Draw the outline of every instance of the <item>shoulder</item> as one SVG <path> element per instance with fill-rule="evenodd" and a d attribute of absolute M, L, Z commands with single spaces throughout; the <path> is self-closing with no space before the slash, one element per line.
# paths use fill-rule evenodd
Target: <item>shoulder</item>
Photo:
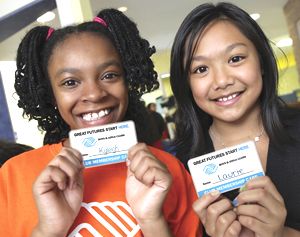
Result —
<path fill-rule="evenodd" d="M 8 170 L 16 172 L 20 172 L 22 173 L 27 172 L 31 170 L 39 170 L 45 167 L 54 156 L 60 151 L 62 147 L 61 143 L 58 144 L 46 145 L 39 148 L 28 151 L 11 158 L 6 162 L 4 164 L 1 168 L 1 172 L 3 170 Z"/>
<path fill-rule="evenodd" d="M 300 120 L 299 122 L 300 116 L 300 109 L 293 108 L 289 108 L 287 107 L 285 108 L 281 108 L 279 112 L 280 116 L 284 123 L 288 123 L 288 124 L 292 122 L 297 122 L 295 123 L 300 124 Z"/>
<path fill-rule="evenodd" d="M 185 180 L 186 182 L 190 182 L 191 178 L 189 173 L 188 172 L 185 168 L 181 161 L 171 154 L 162 150 L 149 146 L 148 147 L 154 156 L 161 161 L 167 166 L 169 171 L 172 175 L 173 176 L 173 180 Z"/>
<path fill-rule="evenodd" d="M 181 164 L 179 160 L 176 157 L 169 153 L 160 149 L 150 146 L 148 146 L 149 150 L 160 160 L 166 164 L 168 166 L 181 166 Z"/>
<path fill-rule="evenodd" d="M 283 123 L 284 128 L 294 137 L 299 137 L 300 135 L 300 111 L 299 109 L 291 108 L 286 108 L 281 110 L 280 111 L 280 116 Z"/>

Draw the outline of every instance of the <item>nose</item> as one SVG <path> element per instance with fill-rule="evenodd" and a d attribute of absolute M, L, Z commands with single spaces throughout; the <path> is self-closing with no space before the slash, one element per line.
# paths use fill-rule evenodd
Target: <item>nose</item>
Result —
<path fill-rule="evenodd" d="M 234 77 L 230 72 L 229 70 L 224 67 L 218 67 L 220 68 L 215 68 L 213 75 L 213 89 L 216 90 L 221 89 L 225 89 L 229 86 L 234 84 Z"/>
<path fill-rule="evenodd" d="M 98 82 L 100 81 L 88 81 L 90 82 L 85 82 L 83 88 L 82 101 L 87 102 L 97 102 L 106 96 L 107 96 L 107 92 L 103 86 Z"/>

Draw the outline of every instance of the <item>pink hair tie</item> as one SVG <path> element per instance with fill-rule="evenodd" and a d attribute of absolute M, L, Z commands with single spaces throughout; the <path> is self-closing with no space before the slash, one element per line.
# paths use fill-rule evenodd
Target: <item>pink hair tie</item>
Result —
<path fill-rule="evenodd" d="M 48 40 L 54 31 L 54 29 L 50 27 L 48 30 L 48 31 L 47 35 L 46 40 Z"/>
<path fill-rule="evenodd" d="M 107 23 L 101 18 L 96 16 L 96 17 L 93 18 L 93 21 L 96 22 L 100 23 L 101 24 L 106 27 L 107 27 Z"/>

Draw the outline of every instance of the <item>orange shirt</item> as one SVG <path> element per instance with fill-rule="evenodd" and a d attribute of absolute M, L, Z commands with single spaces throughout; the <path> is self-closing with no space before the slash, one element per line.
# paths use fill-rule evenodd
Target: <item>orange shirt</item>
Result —
<path fill-rule="evenodd" d="M 88 236 L 143 236 L 138 225 L 126 200 L 125 193 L 125 185 L 127 168 L 124 162 L 118 164 L 108 165 L 84 169 L 84 196 L 81 209 L 73 225 L 69 231 L 69 236 L 74 236 L 78 233 L 85 237 Z M 0 169 L 0 236 L 11 237 L 26 237 L 30 235 L 38 220 L 37 211 L 34 201 L 32 191 L 33 182 L 45 167 L 62 148 L 62 144 L 47 145 L 38 149 L 26 152 L 7 161 Z M 186 237 L 202 236 L 202 233 L 196 234 L 199 227 L 199 220 L 192 210 L 191 205 L 197 198 L 192 182 L 191 178 L 179 161 L 171 155 L 165 152 L 149 146 L 151 151 L 155 156 L 166 164 L 173 177 L 173 183 L 163 207 L 165 217 L 169 225 L 175 236 Z"/>

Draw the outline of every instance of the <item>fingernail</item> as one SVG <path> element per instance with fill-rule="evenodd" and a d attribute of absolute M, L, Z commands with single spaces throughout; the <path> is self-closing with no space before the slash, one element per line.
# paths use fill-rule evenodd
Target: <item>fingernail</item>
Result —
<path fill-rule="evenodd" d="M 77 186 L 77 182 L 74 181 L 72 185 L 72 189 L 75 189 Z"/>
<path fill-rule="evenodd" d="M 129 166 L 130 164 L 130 160 L 127 159 L 126 161 L 126 165 Z"/>
<path fill-rule="evenodd" d="M 240 186 L 239 192 L 242 192 L 247 190 L 246 185 L 245 185 L 241 187 Z"/>
<path fill-rule="evenodd" d="M 60 182 L 59 184 L 58 182 L 58 187 L 60 190 L 64 190 L 66 188 L 66 184 L 64 182 Z"/>
<path fill-rule="evenodd" d="M 232 202 L 232 204 L 234 207 L 238 206 L 238 201 L 236 197 Z"/>
<path fill-rule="evenodd" d="M 208 194 L 212 195 L 210 196 L 216 196 L 220 195 L 220 192 L 218 190 L 214 190 Z"/>

